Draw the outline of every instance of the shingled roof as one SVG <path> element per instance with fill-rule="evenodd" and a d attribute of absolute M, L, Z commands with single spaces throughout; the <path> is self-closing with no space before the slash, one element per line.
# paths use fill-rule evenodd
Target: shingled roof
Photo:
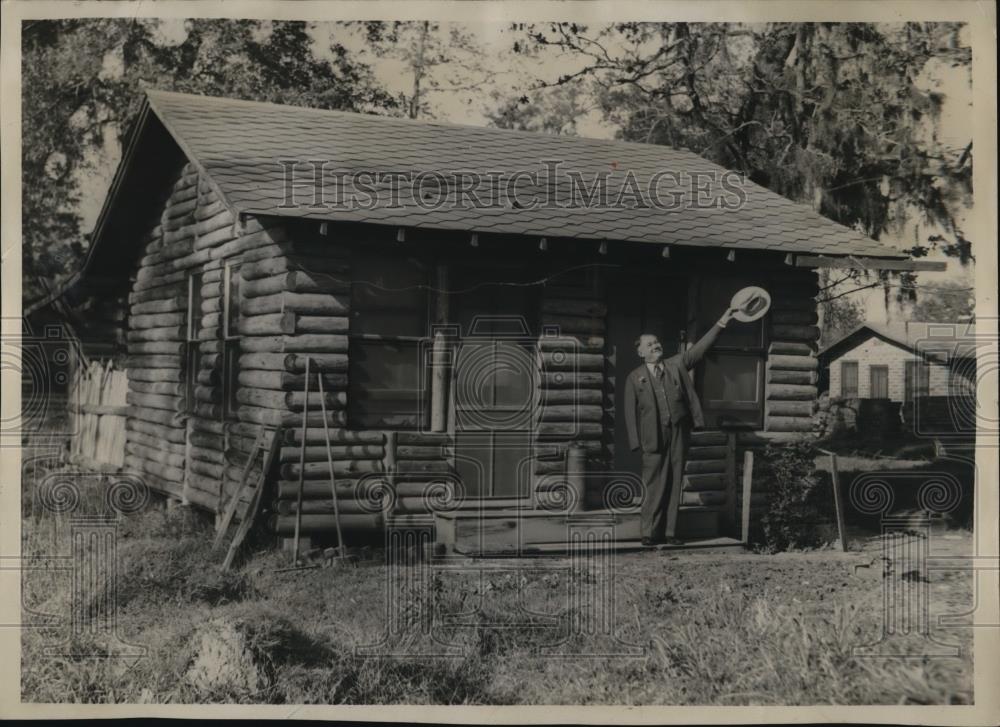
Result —
<path fill-rule="evenodd" d="M 720 181 L 726 170 L 690 152 L 661 146 L 410 120 L 150 90 L 143 120 L 153 113 L 183 152 L 207 177 L 235 213 L 287 216 L 422 228 L 553 237 L 764 250 L 783 252 L 898 258 L 907 256 L 764 188 L 729 173 L 726 190 Z M 388 205 L 390 183 L 374 185 L 386 201 L 369 208 L 311 206 L 312 191 L 298 187 L 296 207 L 287 205 L 286 170 L 291 160 L 327 162 L 324 182 L 327 201 L 356 190 L 337 174 L 360 172 L 457 173 L 502 173 L 504 185 L 516 171 L 544 172 L 546 160 L 560 160 L 560 173 L 575 172 L 589 182 L 597 174 L 609 172 L 609 199 L 614 200 L 629 170 L 644 190 L 652 176 L 663 171 L 674 176 L 660 179 L 661 200 L 687 187 L 671 185 L 671 179 L 715 175 L 707 197 L 731 201 L 743 194 L 746 201 L 734 208 L 689 204 L 639 209 L 603 205 L 569 207 L 561 204 L 569 193 L 569 178 L 562 176 L 550 187 L 557 204 L 519 207 L 503 194 L 501 204 L 479 209 L 470 204 L 420 205 L 410 193 L 413 185 L 397 185 L 398 205 Z M 515 184 L 519 200 L 546 193 L 546 184 L 533 185 L 522 176 Z M 496 178 L 477 184 L 481 198 L 496 188 Z M 299 182 L 311 180 L 312 166 L 300 165 Z M 101 218 L 114 203 L 114 187 Z M 101 240 L 102 224 L 99 219 L 94 242 Z"/>
<path fill-rule="evenodd" d="M 966 357 L 975 358 L 977 347 L 986 344 L 986 339 L 976 335 L 976 323 L 969 321 L 939 322 L 902 321 L 884 324 L 864 322 L 820 349 L 818 353 L 819 358 L 828 363 L 865 340 L 873 336 L 915 353 L 939 360 Z"/>

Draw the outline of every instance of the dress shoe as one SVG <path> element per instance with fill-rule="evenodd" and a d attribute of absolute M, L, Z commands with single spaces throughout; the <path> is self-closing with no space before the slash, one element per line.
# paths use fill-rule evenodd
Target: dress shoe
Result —
<path fill-rule="evenodd" d="M 684 544 L 684 541 L 675 537 L 668 537 L 660 541 L 665 544 L 676 546 Z"/>
<path fill-rule="evenodd" d="M 656 545 L 657 541 L 651 538 L 645 537 L 641 537 L 641 545 L 645 547 L 650 547 Z"/>

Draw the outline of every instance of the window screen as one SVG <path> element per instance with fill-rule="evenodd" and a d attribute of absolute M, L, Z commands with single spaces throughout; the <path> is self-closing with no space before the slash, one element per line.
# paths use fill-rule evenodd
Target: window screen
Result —
<path fill-rule="evenodd" d="M 858 398 L 858 363 L 855 361 L 845 361 L 841 363 L 841 395 L 845 398 Z"/>
<path fill-rule="evenodd" d="M 388 427 L 404 429 L 420 428 L 428 414 L 422 404 L 424 377 L 423 358 L 426 354 L 425 340 L 428 333 L 428 268 L 412 258 L 370 255 L 355 255 L 353 262 L 349 364 L 348 421 L 353 428 Z"/>
<path fill-rule="evenodd" d="M 905 362 L 904 377 L 904 397 L 905 401 L 911 401 L 916 397 L 925 397 L 929 395 L 929 367 L 925 362 L 912 360 Z"/>
<path fill-rule="evenodd" d="M 201 328 L 202 312 L 202 297 L 201 293 L 202 273 L 190 273 L 187 278 L 188 284 L 188 289 L 186 337 L 184 352 L 185 410 L 189 413 L 193 413 L 196 404 L 194 394 L 197 378 L 199 359 L 199 336 Z"/>
<path fill-rule="evenodd" d="M 711 350 L 697 369 L 696 384 L 704 410 L 707 427 L 736 424 L 758 427 L 762 425 L 763 413 L 764 367 L 766 356 L 764 324 L 766 317 L 752 323 L 731 322 L 720 334 Z M 743 277 L 710 277 L 702 280 L 698 286 L 697 329 L 695 337 L 688 335 L 688 342 L 692 343 L 711 328 L 729 306 L 733 295 L 739 290 L 749 285 L 760 285 L 761 281 Z"/>
<path fill-rule="evenodd" d="M 223 293 L 223 416 L 228 419 L 236 418 L 236 413 L 239 406 L 236 396 L 239 370 L 238 361 L 240 353 L 239 318 L 240 296 L 240 280 L 239 263 L 227 262 L 224 269 Z"/>
<path fill-rule="evenodd" d="M 870 366 L 870 399 L 889 399 L 888 385 L 889 381 L 887 366 Z"/>

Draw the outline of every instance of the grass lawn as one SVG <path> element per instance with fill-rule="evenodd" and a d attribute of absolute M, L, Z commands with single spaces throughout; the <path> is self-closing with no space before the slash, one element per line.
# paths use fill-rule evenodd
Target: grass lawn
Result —
<path fill-rule="evenodd" d="M 827 704 L 968 703 L 972 701 L 971 628 L 933 628 L 934 638 L 960 646 L 960 657 L 931 657 L 920 638 L 888 645 L 913 657 L 857 656 L 852 648 L 879 641 L 884 586 L 913 585 L 914 576 L 897 558 L 909 536 L 889 545 L 873 535 L 847 554 L 831 550 L 781 554 L 673 555 L 666 551 L 618 554 L 611 574 L 570 560 L 462 562 L 472 570 L 444 572 L 421 584 L 404 587 L 391 602 L 401 629 L 376 648 L 378 658 L 357 655 L 356 648 L 378 643 L 387 634 L 387 568 L 375 557 L 356 566 L 281 573 L 289 554 L 261 551 L 230 574 L 218 571 L 221 554 L 209 552 L 212 524 L 195 512 L 152 508 L 121 520 L 118 544 L 118 633 L 126 642 L 146 648 L 138 660 L 77 658 L 110 650 L 103 637 L 72 637 L 66 623 L 72 599 L 69 573 L 45 568 L 24 571 L 24 601 L 26 621 L 53 625 L 23 630 L 22 687 L 25 702 L 145 702 L 538 704 L 793 705 Z M 68 552 L 68 520 L 59 516 L 26 514 L 23 524 L 26 564 L 43 564 L 45 556 Z M 932 571 L 925 587 L 932 615 L 965 612 L 974 601 L 969 573 Z M 573 628 L 584 613 L 569 596 L 571 581 L 614 593 L 613 636 Z M 930 554 L 967 554 L 972 546 L 969 531 L 952 529 L 931 534 Z M 432 612 L 434 628 L 422 631 L 420 618 Z M 60 656 L 45 653 L 52 644 L 63 644 Z M 483 564 L 492 569 L 480 576 L 474 569 Z"/>

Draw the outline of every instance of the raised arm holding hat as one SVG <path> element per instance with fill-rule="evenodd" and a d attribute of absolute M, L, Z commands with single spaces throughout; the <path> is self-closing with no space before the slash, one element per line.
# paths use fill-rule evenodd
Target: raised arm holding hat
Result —
<path fill-rule="evenodd" d="M 636 341 L 636 351 L 644 362 L 627 376 L 625 391 L 625 418 L 630 450 L 642 450 L 642 478 L 645 489 L 641 514 L 640 530 L 643 544 L 651 545 L 658 542 L 677 543 L 676 526 L 680 495 L 691 428 L 704 426 L 703 414 L 689 370 L 698 364 L 714 344 L 720 333 L 733 319 L 746 318 L 749 309 L 757 319 L 761 315 L 758 301 L 750 310 L 753 295 L 737 300 L 735 295 L 733 302 L 714 325 L 689 349 L 665 359 L 661 343 L 654 334 L 642 334 Z"/>

